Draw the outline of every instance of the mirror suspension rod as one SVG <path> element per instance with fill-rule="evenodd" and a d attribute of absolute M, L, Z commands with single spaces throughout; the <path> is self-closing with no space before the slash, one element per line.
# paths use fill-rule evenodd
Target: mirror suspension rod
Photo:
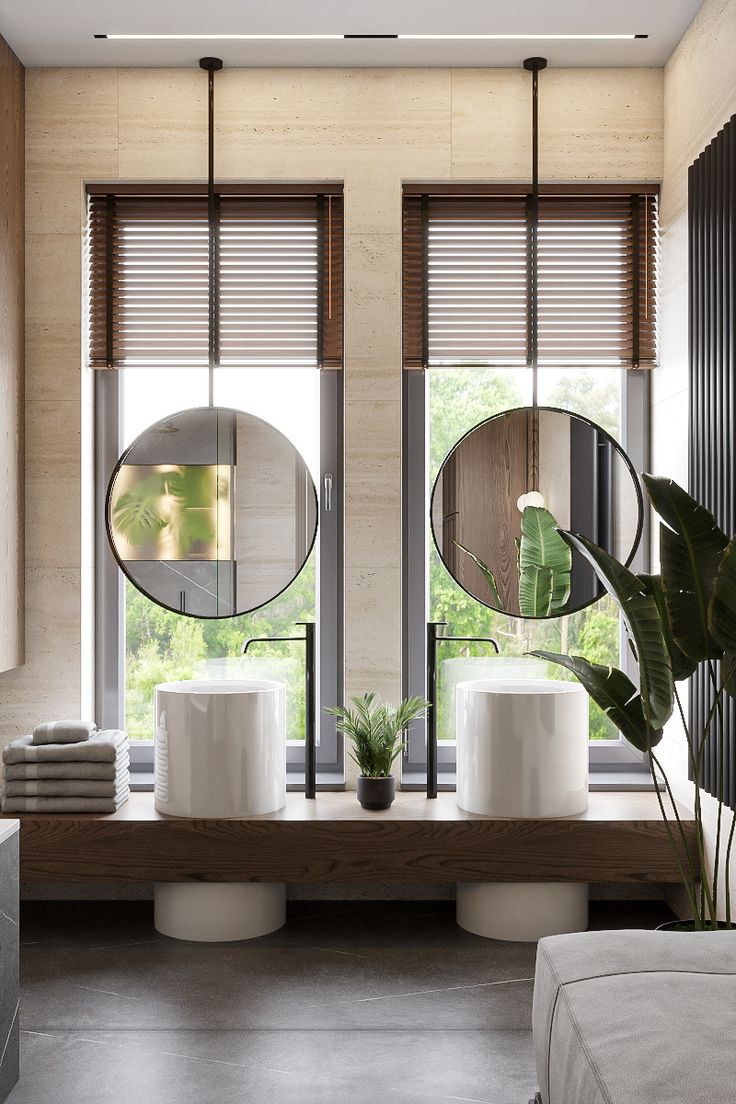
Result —
<path fill-rule="evenodd" d="M 208 73 L 208 358 L 209 380 L 209 405 L 214 406 L 214 370 L 219 362 L 219 328 L 218 324 L 219 276 L 219 213 L 215 189 L 214 166 L 214 74 L 223 68 L 222 59 L 211 57 L 202 57 L 199 62 L 200 67 Z"/>
<path fill-rule="evenodd" d="M 524 69 L 532 73 L 532 181 L 531 192 L 527 201 L 527 284 L 528 288 L 527 317 L 527 366 L 533 369 L 533 406 L 537 405 L 538 327 L 538 242 L 539 220 L 539 141 L 538 114 L 538 73 L 547 66 L 547 59 L 540 57 L 531 57 L 524 60 L 523 65 Z"/>
<path fill-rule="evenodd" d="M 446 642 L 483 643 L 491 644 L 497 655 L 500 650 L 498 644 L 492 637 L 444 636 L 437 632 L 439 628 L 446 625 L 446 622 L 427 622 L 426 659 L 426 697 L 430 704 L 427 715 L 426 726 L 427 798 L 437 798 L 438 787 L 437 734 L 436 708 L 437 702 L 437 651 L 439 644 Z"/>
<path fill-rule="evenodd" d="M 307 799 L 316 799 L 316 627 L 314 622 L 301 622 L 297 624 L 305 628 L 305 635 L 296 637 L 256 637 L 247 639 L 242 646 L 241 654 L 245 655 L 253 644 L 261 642 L 275 643 L 280 642 L 305 642 L 305 710 L 306 714 L 305 727 L 305 795 Z"/>

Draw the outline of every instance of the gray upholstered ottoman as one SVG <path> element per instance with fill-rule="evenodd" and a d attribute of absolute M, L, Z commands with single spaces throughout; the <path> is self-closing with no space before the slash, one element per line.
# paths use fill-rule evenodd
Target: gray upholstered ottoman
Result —
<path fill-rule="evenodd" d="M 736 1101 L 736 932 L 692 933 L 617 931 L 555 936 L 539 941 L 534 992 L 533 1031 L 541 1104 L 712 1104 Z"/>

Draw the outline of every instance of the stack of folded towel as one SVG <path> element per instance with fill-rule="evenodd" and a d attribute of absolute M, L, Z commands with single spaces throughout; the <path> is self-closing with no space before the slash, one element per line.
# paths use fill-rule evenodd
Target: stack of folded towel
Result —
<path fill-rule="evenodd" d="M 31 736 L 26 736 L 12 742 L 3 751 L 4 779 L 2 813 L 45 812 L 72 812 L 113 813 L 129 798 L 129 746 L 127 733 L 117 730 L 98 730 L 93 723 L 81 721 L 57 721 L 38 725 Z"/>

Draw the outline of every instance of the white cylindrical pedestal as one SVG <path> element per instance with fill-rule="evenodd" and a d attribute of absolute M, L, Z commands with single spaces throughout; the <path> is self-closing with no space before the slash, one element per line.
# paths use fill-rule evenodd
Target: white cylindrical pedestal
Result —
<path fill-rule="evenodd" d="M 459 883 L 457 887 L 456 917 L 458 925 L 469 932 L 488 938 L 511 941 L 535 941 L 545 936 L 585 931 L 588 923 L 588 896 L 587 885 L 575 883 Z"/>
<path fill-rule="evenodd" d="M 213 942 L 243 940 L 265 935 L 283 926 L 286 914 L 286 886 L 282 883 L 165 883 L 156 883 L 154 890 L 154 922 L 156 930 L 165 935 L 182 940 Z"/>

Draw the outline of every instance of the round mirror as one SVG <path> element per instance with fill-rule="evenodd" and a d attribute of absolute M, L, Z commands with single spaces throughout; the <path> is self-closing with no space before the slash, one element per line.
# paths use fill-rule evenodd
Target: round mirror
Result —
<path fill-rule="evenodd" d="M 464 436 L 445 458 L 433 488 L 431 507 L 432 533 L 442 561 L 457 583 L 475 599 L 502 613 L 529 618 L 557 617 L 575 612 L 595 601 L 603 591 L 590 565 L 557 534 L 557 527 L 583 534 L 623 562 L 630 563 L 640 539 L 643 521 L 643 502 L 638 478 L 626 454 L 608 433 L 584 417 L 554 408 L 532 407 L 512 410 L 484 421 Z"/>
<path fill-rule="evenodd" d="M 191 409 L 171 416 L 146 429 L 121 456 L 112 475 L 107 493 L 106 518 L 109 541 L 119 566 L 134 585 L 157 604 L 186 615 L 203 618 L 221 618 L 247 613 L 273 600 L 299 575 L 313 547 L 317 529 L 317 499 L 314 484 L 304 459 L 285 436 L 268 423 L 252 415 L 225 407 Z"/>

